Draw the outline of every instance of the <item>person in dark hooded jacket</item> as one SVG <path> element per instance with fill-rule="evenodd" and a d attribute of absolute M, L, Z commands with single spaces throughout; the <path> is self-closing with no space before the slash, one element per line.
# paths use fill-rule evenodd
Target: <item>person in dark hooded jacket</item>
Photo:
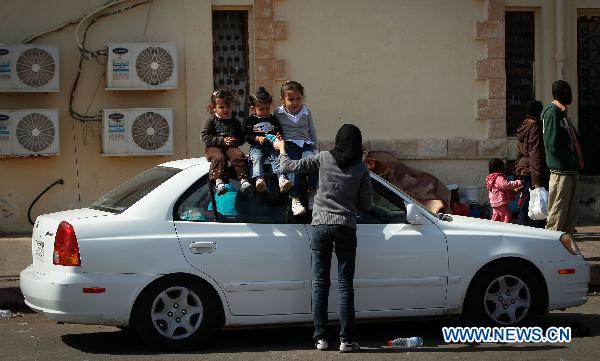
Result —
<path fill-rule="evenodd" d="M 541 102 L 536 100 L 531 100 L 526 104 L 525 113 L 525 118 L 522 123 L 517 132 L 518 143 L 517 146 L 517 159 L 515 168 L 515 172 L 517 176 L 522 182 L 523 187 L 519 205 L 518 224 L 523 225 L 540 228 L 544 228 L 546 224 L 546 220 L 534 220 L 528 217 L 528 211 L 530 196 L 530 190 L 539 187 L 543 187 L 548 191 L 549 174 L 549 170 L 546 163 L 541 121 L 540 116 L 543 106 Z"/>
<path fill-rule="evenodd" d="M 314 202 L 312 225 L 313 229 L 311 244 L 313 264 L 313 311 L 315 331 L 313 336 L 318 350 L 324 350 L 328 348 L 326 333 L 327 323 L 328 296 L 330 287 L 330 272 L 332 252 L 334 248 L 338 263 L 338 276 L 340 307 L 340 352 L 351 352 L 359 349 L 359 345 L 354 339 L 353 330 L 355 317 L 353 280 L 354 276 L 357 241 L 356 234 L 356 221 L 358 210 L 369 211 L 373 206 L 373 194 L 369 170 L 362 160 L 362 136 L 358 127 L 345 123 L 337 132 L 334 149 L 297 160 L 291 160 L 285 150 L 285 144 L 282 140 L 275 143 L 274 147 L 280 151 L 280 165 L 284 172 L 303 172 L 318 171 L 319 185 Z"/>

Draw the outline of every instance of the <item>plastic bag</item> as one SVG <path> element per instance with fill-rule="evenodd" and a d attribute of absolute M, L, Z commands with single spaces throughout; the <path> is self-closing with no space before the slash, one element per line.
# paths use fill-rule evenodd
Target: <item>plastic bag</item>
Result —
<path fill-rule="evenodd" d="M 530 197 L 528 211 L 528 217 L 534 220 L 546 220 L 548 213 L 548 191 L 543 187 L 538 187 L 530 191 Z"/>

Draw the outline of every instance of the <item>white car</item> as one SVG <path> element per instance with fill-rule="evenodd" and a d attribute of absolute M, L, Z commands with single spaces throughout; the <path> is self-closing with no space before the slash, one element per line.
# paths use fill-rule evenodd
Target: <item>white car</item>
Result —
<path fill-rule="evenodd" d="M 237 193 L 239 182 L 231 181 L 229 193 L 215 197 L 207 181 L 209 162 L 201 158 L 168 162 L 142 173 L 115 189 L 87 208 L 41 215 L 36 219 L 32 239 L 33 264 L 20 273 L 20 286 L 27 305 L 51 319 L 69 323 L 100 324 L 134 328 L 149 345 L 172 349 L 201 344 L 214 329 L 224 327 L 311 322 L 311 276 L 310 225 L 295 221 L 289 210 L 288 198 L 273 187 L 271 192 L 246 196 Z M 372 175 L 375 207 L 371 213 L 359 213 L 357 229 L 358 242 L 355 279 L 355 306 L 357 319 L 374 319 L 416 316 L 465 315 L 470 319 L 498 325 L 512 325 L 524 322 L 548 311 L 582 305 L 587 299 L 589 268 L 570 234 L 464 217 L 432 214 L 406 194 L 376 175 Z M 331 320 L 338 318 L 336 268 L 334 256 L 329 307 Z"/>

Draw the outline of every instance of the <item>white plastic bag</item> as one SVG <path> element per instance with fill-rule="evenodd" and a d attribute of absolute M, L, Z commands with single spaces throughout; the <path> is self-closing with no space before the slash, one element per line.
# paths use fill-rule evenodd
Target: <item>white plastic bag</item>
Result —
<path fill-rule="evenodd" d="M 538 187 L 530 191 L 530 197 L 528 211 L 528 215 L 530 219 L 537 220 L 546 220 L 548 213 L 548 191 L 543 187 Z"/>

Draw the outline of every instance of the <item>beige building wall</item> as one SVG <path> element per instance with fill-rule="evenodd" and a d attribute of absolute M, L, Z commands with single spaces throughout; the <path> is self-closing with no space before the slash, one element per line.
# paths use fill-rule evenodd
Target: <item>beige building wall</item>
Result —
<path fill-rule="evenodd" d="M 276 92 L 284 79 L 299 80 L 306 87 L 306 102 L 313 112 L 320 140 L 326 149 L 340 125 L 347 121 L 359 125 L 370 148 L 390 151 L 409 164 L 430 172 L 445 182 L 482 186 L 489 157 L 511 158 L 515 141 L 503 134 L 505 101 L 504 82 L 504 7 L 536 10 L 536 58 L 536 91 L 543 102 L 550 101 L 550 85 L 563 65 L 565 77 L 576 88 L 576 14 L 583 9 L 600 8 L 595 0 L 311 0 L 156 0 L 126 12 L 101 19 L 90 28 L 86 45 L 90 49 L 100 49 L 110 42 L 175 42 L 178 48 L 178 89 L 165 91 L 105 91 L 104 67 L 93 61 L 85 61 L 74 107 L 80 112 L 94 113 L 103 108 L 167 107 L 174 108 L 174 156 L 101 157 L 101 122 L 81 123 L 68 115 L 69 92 L 76 73 L 79 57 L 74 38 L 74 25 L 38 38 L 34 43 L 59 45 L 60 51 L 60 93 L 43 94 L 23 93 L 0 93 L 0 109 L 58 108 L 60 115 L 60 155 L 55 157 L 0 158 L 0 233 L 28 231 L 27 210 L 31 202 L 43 189 L 59 178 L 65 181 L 45 194 L 32 210 L 33 218 L 42 213 L 86 206 L 101 195 L 132 176 L 154 165 L 174 159 L 200 156 L 204 150 L 198 134 L 206 116 L 205 107 L 212 88 L 212 9 L 249 9 L 251 91 L 258 85 L 265 85 Z M 85 14 L 105 4 L 105 0 L 0 1 L 0 43 L 18 43 L 26 37 Z M 564 30 L 564 52 L 557 55 L 556 26 Z M 555 17 L 557 6 L 564 9 L 560 27 Z"/>

